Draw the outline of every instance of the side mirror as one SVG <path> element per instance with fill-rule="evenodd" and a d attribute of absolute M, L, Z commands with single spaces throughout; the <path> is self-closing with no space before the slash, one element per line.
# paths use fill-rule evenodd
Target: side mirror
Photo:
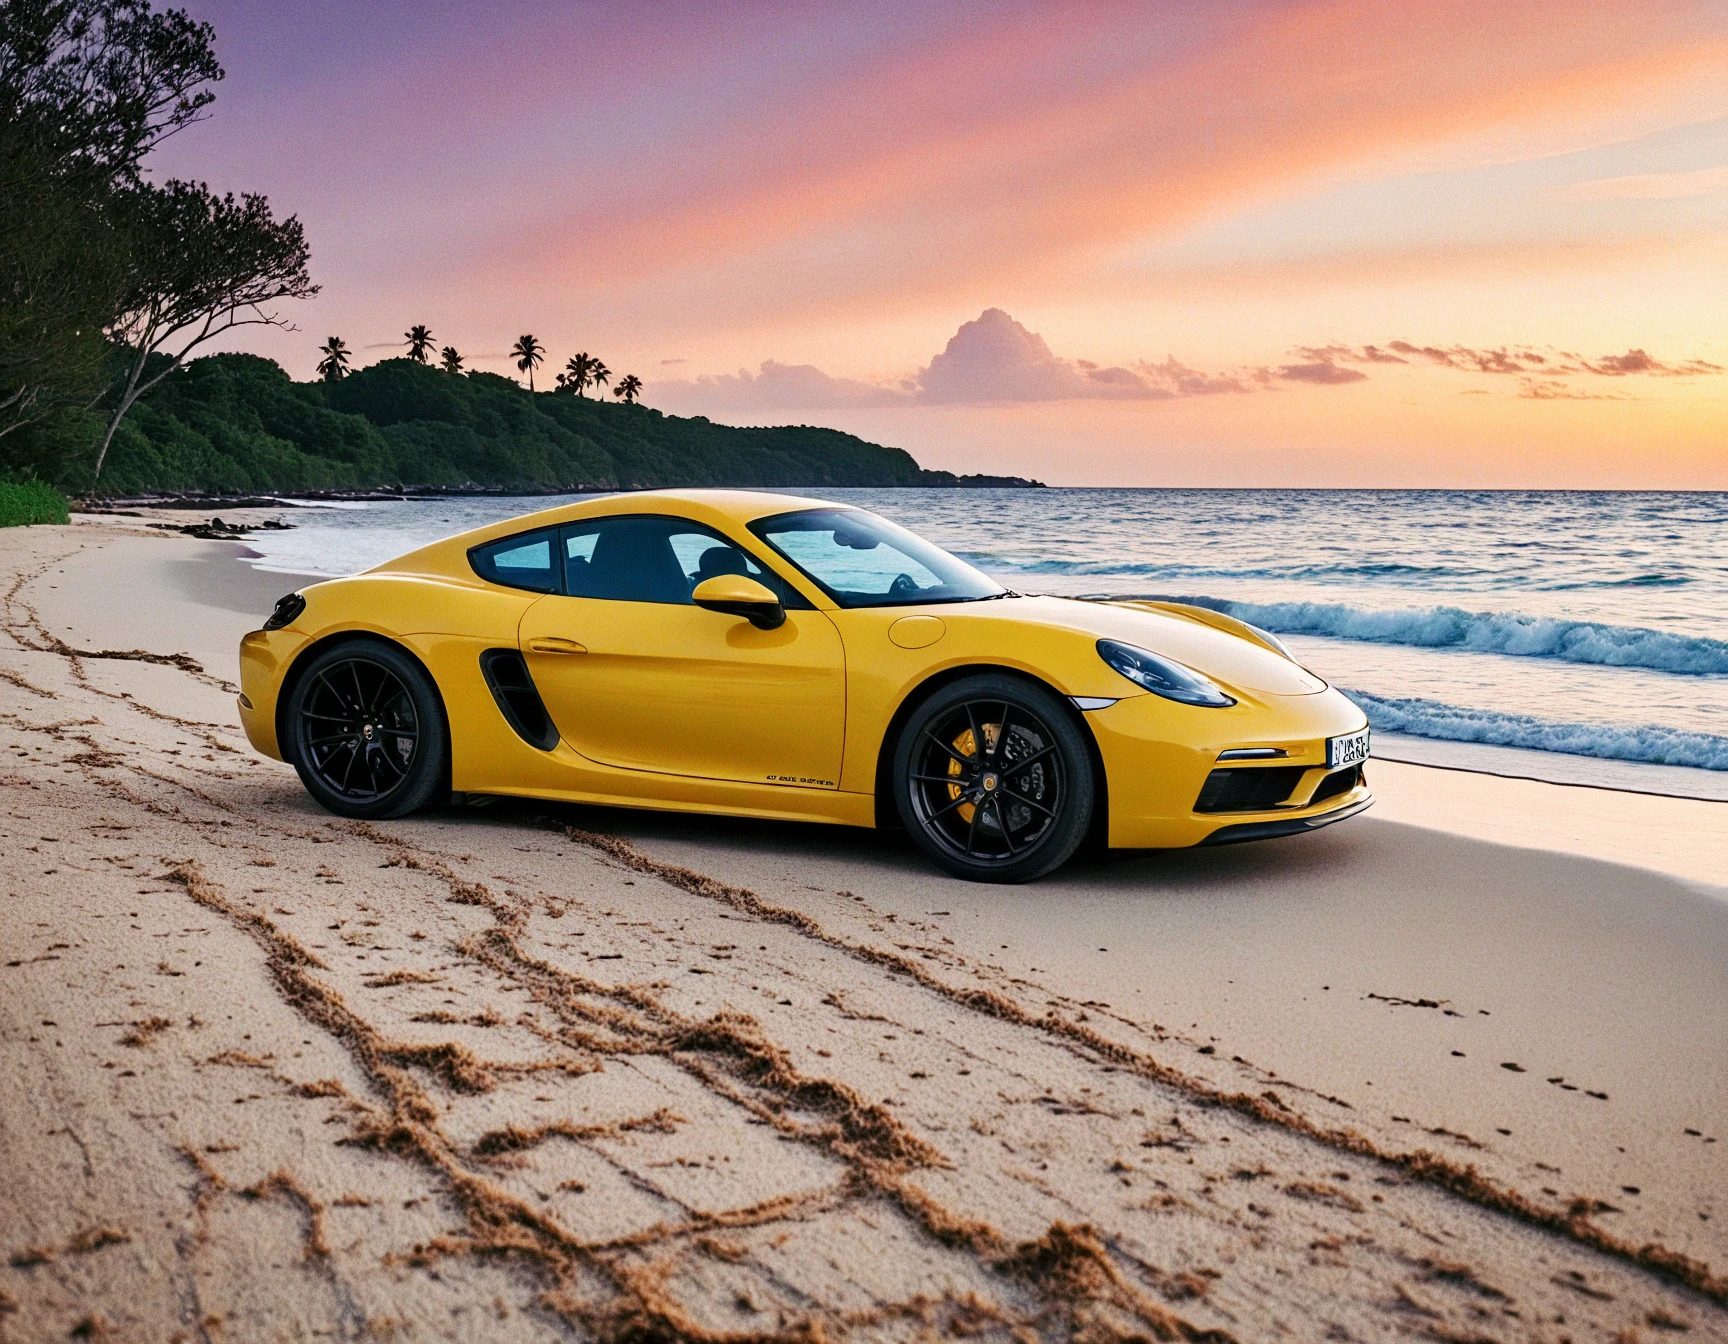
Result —
<path fill-rule="evenodd" d="M 759 629 L 769 630 L 777 628 L 785 622 L 785 611 L 778 597 L 762 583 L 744 575 L 729 574 L 712 577 L 698 584 L 692 594 L 693 603 L 707 610 L 744 617 Z"/>

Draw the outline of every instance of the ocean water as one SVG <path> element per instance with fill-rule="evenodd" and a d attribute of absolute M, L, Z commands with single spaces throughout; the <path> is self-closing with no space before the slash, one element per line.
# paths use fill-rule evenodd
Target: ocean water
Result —
<path fill-rule="evenodd" d="M 1279 634 L 1301 662 L 1362 703 L 1377 731 L 1442 742 L 1477 743 L 1577 758 L 1728 773 L 1728 493 L 1055 489 L 1047 490 L 829 490 L 826 497 L 872 509 L 932 539 L 1018 591 L 1095 596 L 1156 595 L 1210 606 Z M 263 567 L 321 574 L 353 573 L 438 537 L 558 502 L 547 498 L 467 498 L 309 507 L 294 515 L 295 530 L 249 538 Z"/>

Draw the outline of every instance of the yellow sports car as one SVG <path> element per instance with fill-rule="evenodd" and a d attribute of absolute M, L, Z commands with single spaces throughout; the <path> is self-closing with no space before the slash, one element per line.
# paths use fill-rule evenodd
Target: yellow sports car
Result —
<path fill-rule="evenodd" d="M 294 765 L 310 794 L 329 811 L 359 819 L 401 816 L 458 791 L 863 826 L 902 825 L 934 862 L 963 879 L 1029 881 L 1063 864 L 1089 837 L 1113 847 L 1175 847 L 1290 835 L 1344 819 L 1370 806 L 1363 772 L 1369 734 L 1362 710 L 1298 665 L 1272 635 L 1213 611 L 1153 601 L 1102 602 L 1017 594 L 912 533 L 861 509 L 765 492 L 682 490 L 606 496 L 491 525 L 425 547 L 357 576 L 319 583 L 283 598 L 262 629 L 242 638 L 240 716 L 255 747 Z"/>

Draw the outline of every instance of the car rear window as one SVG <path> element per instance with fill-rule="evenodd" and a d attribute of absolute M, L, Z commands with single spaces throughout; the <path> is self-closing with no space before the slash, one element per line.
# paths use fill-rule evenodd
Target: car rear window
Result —
<path fill-rule="evenodd" d="M 543 530 L 504 539 L 472 548 L 469 553 L 471 565 L 479 576 L 493 583 L 543 593 L 555 592 L 558 587 L 558 576 L 554 564 L 556 533 L 552 530 Z"/>

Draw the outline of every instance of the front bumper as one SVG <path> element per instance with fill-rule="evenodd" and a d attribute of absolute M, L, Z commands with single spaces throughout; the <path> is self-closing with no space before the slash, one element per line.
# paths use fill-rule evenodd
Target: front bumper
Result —
<path fill-rule="evenodd" d="M 1182 705 L 1154 695 L 1134 696 L 1085 715 L 1103 758 L 1108 787 L 1109 843 L 1112 848 L 1174 848 L 1302 833 L 1356 815 L 1371 804 L 1372 796 L 1362 781 L 1346 792 L 1309 803 L 1326 774 L 1326 739 L 1363 728 L 1363 712 L 1335 689 L 1309 695 L 1246 697 L 1227 710 Z M 1195 809 L 1209 774 L 1219 766 L 1219 753 L 1240 747 L 1275 747 L 1286 754 L 1266 764 L 1275 768 L 1303 767 L 1300 779 L 1287 797 L 1300 801 L 1254 811 L 1200 812 Z"/>
<path fill-rule="evenodd" d="M 1231 823 L 1218 828 L 1199 843 L 1204 846 L 1233 844 L 1305 833 L 1357 815 L 1372 805 L 1373 797 L 1362 787 L 1346 797 L 1356 797 L 1356 801 L 1314 815 L 1294 817 L 1281 817 L 1274 820 Z"/>

